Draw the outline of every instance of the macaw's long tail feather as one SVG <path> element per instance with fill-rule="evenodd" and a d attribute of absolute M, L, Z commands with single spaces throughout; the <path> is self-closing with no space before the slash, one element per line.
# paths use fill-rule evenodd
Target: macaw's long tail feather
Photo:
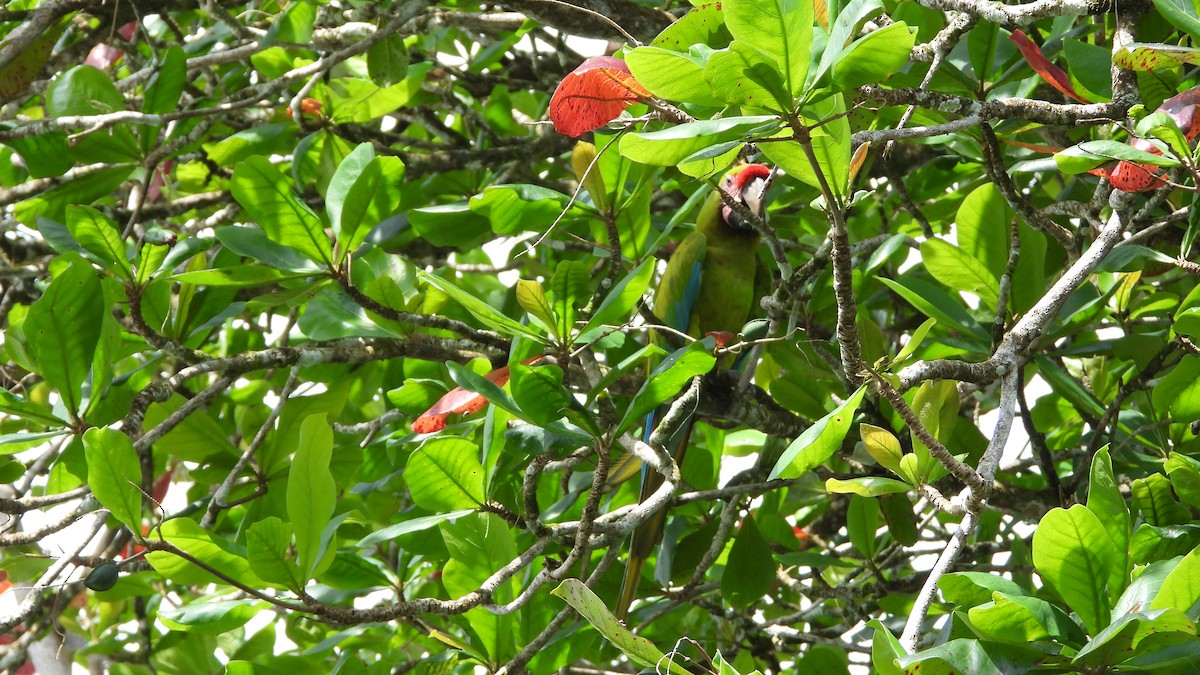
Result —
<path fill-rule="evenodd" d="M 625 619 L 629 608 L 637 593 L 637 589 L 646 560 L 659 544 L 663 536 L 668 508 L 664 506 L 636 527 L 631 534 L 630 552 L 615 613 L 618 618 Z M 685 421 L 683 427 L 673 436 L 675 448 L 672 454 L 677 465 L 681 467 L 688 446 L 695 421 L 693 416 Z M 639 503 L 646 501 L 664 483 L 661 475 L 643 466 L 643 478 Z"/>

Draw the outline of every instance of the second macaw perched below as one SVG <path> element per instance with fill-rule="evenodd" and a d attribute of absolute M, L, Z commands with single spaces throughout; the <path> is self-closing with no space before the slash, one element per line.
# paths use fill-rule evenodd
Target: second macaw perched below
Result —
<path fill-rule="evenodd" d="M 686 236 L 671 256 L 654 298 L 653 311 L 667 326 L 697 338 L 716 331 L 737 333 L 756 312 L 759 300 L 756 283 L 760 268 L 756 254 L 759 241 L 759 233 L 733 209 L 723 202 L 717 190 L 706 199 L 697 220 L 696 231 Z M 666 516 L 665 507 L 639 525 L 632 533 L 629 558 L 616 611 L 617 617 L 624 618 L 634 597 L 645 561 L 662 538 Z M 725 176 L 719 189 L 760 217 L 764 214 L 764 195 L 771 173 L 769 168 L 759 163 L 735 168 Z M 668 449 L 681 465 L 693 423 L 690 418 L 670 441 Z M 644 501 L 662 485 L 662 476 L 643 467 L 640 501 Z M 647 418 L 645 437 L 647 441 L 655 425 L 654 414 Z"/>

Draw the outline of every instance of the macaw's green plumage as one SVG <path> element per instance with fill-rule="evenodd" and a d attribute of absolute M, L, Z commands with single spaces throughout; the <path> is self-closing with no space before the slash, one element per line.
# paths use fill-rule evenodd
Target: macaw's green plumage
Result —
<path fill-rule="evenodd" d="M 737 333 L 757 311 L 759 298 L 755 283 L 761 272 L 756 256 L 759 233 L 733 209 L 723 202 L 717 190 L 706 199 L 697 220 L 696 231 L 685 237 L 672 255 L 655 294 L 653 312 L 665 325 L 698 338 L 715 331 Z M 634 597 L 645 561 L 661 540 L 667 509 L 661 509 L 637 527 L 632 534 L 629 559 L 616 611 L 619 617 L 624 618 Z M 763 196 L 770 174 L 769 168 L 759 163 L 738 168 L 726 175 L 719 189 L 760 217 L 764 214 Z M 693 422 L 690 418 L 672 438 L 668 448 L 680 465 L 687 447 Z M 643 468 L 640 501 L 644 501 L 662 485 L 662 476 Z M 647 440 L 656 425 L 656 413 L 647 417 L 645 436 Z"/>

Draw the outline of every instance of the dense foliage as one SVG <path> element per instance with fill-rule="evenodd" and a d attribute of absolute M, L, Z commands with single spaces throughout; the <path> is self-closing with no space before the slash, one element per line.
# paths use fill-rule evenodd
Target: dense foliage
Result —
<path fill-rule="evenodd" d="M 72 661 L 116 673 L 469 672 L 848 672 L 1194 672 L 1200 669 L 1200 371 L 1195 139 L 1200 23 L 1192 1 L 739 0 L 690 8 L 627 0 L 185 2 L 16 0 L 0 11 L 3 390 L 0 394 L 0 672 Z M 657 277 L 725 172 L 745 160 L 773 167 L 766 219 L 742 214 L 761 234 L 762 318 L 737 335 L 648 337 Z M 666 530 L 624 625 L 611 616 L 630 532 L 660 507 L 669 508 Z M 615 480 L 631 453 L 665 480 L 641 503 L 636 480 Z M 681 467 L 663 445 L 690 414 L 700 419 Z M 663 405 L 667 413 L 643 436 L 644 414 Z M 590 55 L 617 57 L 566 77 Z"/>

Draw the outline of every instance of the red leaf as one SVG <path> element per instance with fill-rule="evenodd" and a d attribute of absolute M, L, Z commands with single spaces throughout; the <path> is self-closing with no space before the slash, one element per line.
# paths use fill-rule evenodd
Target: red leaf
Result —
<path fill-rule="evenodd" d="M 448 416 L 452 414 L 466 415 L 479 411 L 487 405 L 488 401 L 483 395 L 457 386 L 445 394 L 430 408 L 420 415 L 412 424 L 413 432 L 424 434 L 437 432 L 445 428 Z M 508 381 L 510 376 L 508 365 L 484 375 L 486 379 L 501 387 Z M 544 357 L 539 355 L 521 361 L 526 365 L 539 361 Z"/>
<path fill-rule="evenodd" d="M 1015 44 L 1026 60 L 1035 71 L 1039 75 L 1051 86 L 1068 96 L 1083 103 L 1091 102 L 1078 94 L 1073 88 L 1065 71 L 1052 63 L 1044 56 L 1037 44 L 1031 40 L 1020 30 L 1015 30 L 1009 37 Z"/>
<path fill-rule="evenodd" d="M 705 332 L 705 337 L 713 337 L 716 342 L 716 349 L 722 349 L 735 342 L 737 337 L 734 333 L 727 331 L 711 331 L 706 333 Z"/>
<path fill-rule="evenodd" d="M 624 61 L 613 57 L 603 56 L 588 59 L 560 82 L 550 101 L 549 116 L 557 131 L 572 137 L 578 137 L 603 126 L 617 117 L 628 105 L 652 96 L 632 75 Z"/>
<path fill-rule="evenodd" d="M 137 29 L 138 23 L 136 20 L 122 25 L 116 32 L 126 41 L 131 41 Z"/>
<path fill-rule="evenodd" d="M 104 43 L 97 43 L 89 52 L 88 56 L 85 58 L 84 65 L 89 65 L 102 70 L 107 70 L 119 61 L 124 55 L 123 50 L 108 45 Z"/>

